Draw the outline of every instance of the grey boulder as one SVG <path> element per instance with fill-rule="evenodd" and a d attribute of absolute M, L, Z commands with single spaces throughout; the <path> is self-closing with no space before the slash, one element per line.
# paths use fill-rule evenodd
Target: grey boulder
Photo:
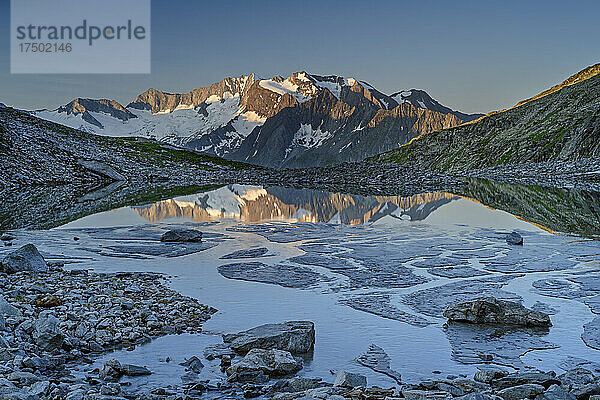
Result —
<path fill-rule="evenodd" d="M 450 305 L 446 309 L 443 314 L 449 321 L 470 323 L 477 324 L 491 324 L 512 325 L 534 327 L 547 327 L 552 325 L 550 319 L 549 315 L 542 312 L 529 309 L 517 303 L 509 301 L 497 299 L 493 297 L 483 297 L 464 302 Z"/>
<path fill-rule="evenodd" d="M 23 271 L 29 271 L 41 273 L 46 273 L 49 269 L 47 263 L 33 244 L 28 244 L 8 254 L 1 262 L 1 271 L 7 273 L 13 273 Z"/>
<path fill-rule="evenodd" d="M 506 235 L 506 241 L 508 244 L 515 245 L 523 245 L 523 239 L 521 235 L 516 232 L 512 232 Z"/>
<path fill-rule="evenodd" d="M 99 378 L 105 381 L 114 382 L 118 381 L 121 377 L 123 375 L 121 363 L 115 359 L 111 359 L 107 361 L 99 371 Z"/>
<path fill-rule="evenodd" d="M 482 383 L 489 384 L 493 381 L 504 377 L 508 375 L 508 372 L 503 370 L 497 369 L 483 369 L 475 373 L 474 377 L 474 381 Z"/>
<path fill-rule="evenodd" d="M 367 378 L 363 375 L 348 372 L 344 371 L 339 371 L 336 376 L 334 383 L 334 387 L 343 387 L 352 388 L 360 386 L 361 387 L 366 387 L 367 383 Z"/>
<path fill-rule="evenodd" d="M 288 351 L 293 354 L 304 354 L 309 352 L 314 348 L 315 335 L 314 324 L 309 321 L 290 321 L 282 323 L 262 325 L 249 330 L 233 334 L 227 334 L 223 335 L 223 341 L 230 344 L 230 347 L 238 354 L 243 355 L 254 349 L 278 349 Z"/>
<path fill-rule="evenodd" d="M 572 394 L 566 391 L 558 385 L 552 385 L 548 390 L 543 393 L 538 395 L 534 400 L 576 400 L 576 397 Z"/>
<path fill-rule="evenodd" d="M 536 371 L 534 372 L 517 372 L 511 373 L 501 378 L 492 381 L 491 384 L 500 389 L 526 384 L 534 384 L 549 387 L 555 384 L 559 384 L 561 383 L 554 372 L 546 372 Z"/>
<path fill-rule="evenodd" d="M 161 240 L 163 242 L 202 242 L 202 232 L 194 229 L 174 229 L 166 232 L 162 235 Z"/>
<path fill-rule="evenodd" d="M 533 398 L 545 392 L 545 387 L 537 384 L 524 384 L 522 385 L 515 386 L 500 390 L 497 394 L 505 400 L 520 400 L 524 399 Z"/>
<path fill-rule="evenodd" d="M 303 365 L 302 360 L 294 357 L 290 352 L 277 349 L 251 349 L 241 361 L 228 368 L 226 372 L 232 381 L 237 380 L 237 376 L 255 372 L 262 373 L 271 377 L 283 376 L 295 373 L 301 369 Z"/>
<path fill-rule="evenodd" d="M 208 360 L 213 360 L 217 358 L 221 358 L 224 356 L 229 356 L 234 357 L 236 354 L 227 344 L 219 343 L 217 344 L 210 345 L 205 348 L 203 353 L 204 357 Z"/>
<path fill-rule="evenodd" d="M 129 364 L 123 364 L 121 367 L 121 371 L 123 375 L 129 376 L 131 377 L 136 376 L 140 376 L 149 375 L 153 373 L 147 368 L 146 367 Z"/>
<path fill-rule="evenodd" d="M 48 351 L 53 351 L 58 349 L 62 346 L 64 339 L 64 335 L 58 326 L 59 322 L 55 316 L 46 312 L 42 312 L 34 323 L 33 326 L 33 338 L 37 346 L 43 350 Z"/>
<path fill-rule="evenodd" d="M 0 313 L 5 317 L 19 318 L 22 317 L 22 313 L 20 310 L 8 303 L 2 295 L 0 295 Z"/>

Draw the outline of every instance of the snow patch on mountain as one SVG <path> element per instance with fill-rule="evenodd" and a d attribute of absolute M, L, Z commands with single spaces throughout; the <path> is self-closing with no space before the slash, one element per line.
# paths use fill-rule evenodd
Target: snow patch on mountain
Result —
<path fill-rule="evenodd" d="M 338 82 L 322 81 L 318 81 L 318 79 L 315 83 L 316 86 L 322 89 L 326 89 L 330 91 L 336 98 L 340 99 L 342 87 Z"/>
<path fill-rule="evenodd" d="M 312 124 L 301 124 L 299 129 L 294 135 L 292 143 L 293 144 L 308 148 L 318 147 L 322 145 L 325 141 L 333 137 L 333 134 L 327 131 L 322 131 L 320 125 L 317 129 L 313 129 Z"/>
<path fill-rule="evenodd" d="M 391 97 L 394 100 L 399 104 L 406 103 L 410 102 L 406 99 L 412 95 L 412 91 L 410 90 L 406 91 L 402 91 Z"/>
<path fill-rule="evenodd" d="M 300 103 L 301 103 L 311 98 L 306 96 L 305 96 L 298 92 L 299 86 L 291 82 L 289 78 L 279 82 L 273 79 L 263 80 L 259 80 L 259 85 L 263 88 L 274 92 L 281 95 L 289 94 L 296 98 Z"/>

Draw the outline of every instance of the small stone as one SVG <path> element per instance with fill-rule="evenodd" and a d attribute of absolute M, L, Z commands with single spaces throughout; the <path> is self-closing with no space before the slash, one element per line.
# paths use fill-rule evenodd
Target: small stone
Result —
<path fill-rule="evenodd" d="M 51 385 L 50 381 L 40 381 L 35 383 L 29 387 L 28 392 L 39 397 L 41 397 L 45 396 L 49 392 L 50 386 Z"/>
<path fill-rule="evenodd" d="M 129 364 L 125 364 L 121 366 L 121 371 L 124 375 L 129 376 L 139 376 L 150 375 L 153 373 L 147 368 L 142 366 L 138 366 Z"/>
<path fill-rule="evenodd" d="M 508 244 L 515 245 L 523 245 L 523 239 L 521 235 L 514 231 L 506 235 L 506 241 Z"/>
<path fill-rule="evenodd" d="M 121 365 L 119 361 L 115 359 L 109 359 L 99 371 L 99 378 L 105 381 L 110 381 L 115 382 L 119 380 L 123 374 Z"/>
<path fill-rule="evenodd" d="M 22 316 L 22 312 L 18 309 L 6 301 L 4 297 L 0 294 L 0 313 L 1 313 L 6 317 L 19 318 Z"/>
<path fill-rule="evenodd" d="M 508 372 L 503 370 L 497 369 L 484 369 L 486 370 L 481 370 L 475 373 L 474 377 L 474 381 L 489 384 L 494 380 L 499 379 L 508 375 Z"/>
<path fill-rule="evenodd" d="M 119 384 L 115 383 L 107 383 L 109 384 L 102 385 L 100 389 L 101 394 L 110 396 L 114 396 L 118 395 L 121 391 L 121 388 Z"/>
<path fill-rule="evenodd" d="M 64 335 L 58 326 L 59 322 L 57 318 L 48 311 L 44 311 L 40 313 L 38 318 L 33 325 L 33 338 L 37 346 L 46 351 L 53 351 L 58 349 L 62 346 L 64 339 Z"/>
<path fill-rule="evenodd" d="M 545 392 L 545 387 L 540 385 L 534 384 L 524 384 L 522 385 L 515 386 L 500 390 L 497 394 L 505 400 L 520 400 L 534 397 Z"/>
<path fill-rule="evenodd" d="M 451 398 L 450 394 L 442 391 L 437 391 L 433 390 L 429 391 L 412 389 L 403 389 L 402 392 L 403 395 L 406 400 L 445 400 Z"/>
<path fill-rule="evenodd" d="M 194 356 L 190 358 L 179 364 L 188 368 L 192 371 L 196 373 L 200 373 L 204 365 L 198 357 Z"/>
<path fill-rule="evenodd" d="M 344 387 L 353 388 L 358 386 L 362 387 L 366 387 L 367 383 L 367 378 L 362 375 L 348 372 L 344 371 L 339 371 L 335 378 L 334 385 L 336 387 Z"/>

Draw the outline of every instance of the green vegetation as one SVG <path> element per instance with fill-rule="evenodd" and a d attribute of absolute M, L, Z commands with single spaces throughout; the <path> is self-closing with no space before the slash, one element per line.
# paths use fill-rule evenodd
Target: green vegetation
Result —
<path fill-rule="evenodd" d="M 592 68 L 584 71 L 544 94 L 520 103 L 520 105 L 504 111 L 488 115 L 472 123 L 453 128 L 422 135 L 407 144 L 389 152 L 370 158 L 371 161 L 391 162 L 443 172 L 457 172 L 467 169 L 476 169 L 511 163 L 541 162 L 555 160 L 572 160 L 590 157 L 600 157 L 600 124 L 596 117 L 600 111 L 600 63 Z"/>

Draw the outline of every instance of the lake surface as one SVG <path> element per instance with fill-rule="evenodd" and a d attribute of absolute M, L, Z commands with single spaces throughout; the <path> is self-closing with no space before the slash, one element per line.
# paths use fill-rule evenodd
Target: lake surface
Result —
<path fill-rule="evenodd" d="M 17 244 L 33 242 L 49 260 L 65 260 L 68 268 L 91 268 L 100 272 L 133 271 L 161 272 L 170 275 L 172 288 L 220 310 L 204 326 L 205 334 L 162 337 L 131 352 L 118 352 L 119 360 L 148 366 L 155 374 L 133 380 L 134 384 L 162 385 L 164 381 L 179 382 L 184 370 L 179 364 L 185 357 L 200 356 L 206 345 L 221 342 L 219 334 L 239 331 L 265 323 L 307 319 L 315 323 L 316 341 L 314 353 L 299 374 L 334 381 L 331 372 L 343 369 L 367 375 L 370 385 L 393 386 L 394 380 L 358 364 L 354 359 L 374 344 L 384 349 L 391 359 L 391 366 L 407 382 L 442 376 L 474 373 L 479 368 L 492 363 L 514 369 L 534 368 L 559 371 L 581 361 L 600 361 L 600 351 L 587 346 L 582 339 L 583 326 L 600 314 L 600 244 L 596 241 L 554 232 L 544 226 L 489 207 L 477 201 L 443 192 L 427 193 L 410 197 L 367 197 L 317 191 L 232 185 L 211 191 L 134 207 L 126 207 L 91 215 L 48 231 L 17 231 Z M 441 314 L 447 304 L 486 295 L 513 300 L 552 314 L 553 327 L 545 331 L 520 328 L 507 330 L 451 324 L 447 326 Z M 159 241 L 162 232 L 173 227 L 194 227 L 204 232 L 204 244 L 166 244 Z M 203 377 L 215 380 L 224 379 L 217 362 L 204 361 Z M 524 246 L 509 246 L 503 237 L 510 231 L 518 231 L 524 238 Z M 85 370 L 96 367 L 114 354 L 105 356 Z"/>

